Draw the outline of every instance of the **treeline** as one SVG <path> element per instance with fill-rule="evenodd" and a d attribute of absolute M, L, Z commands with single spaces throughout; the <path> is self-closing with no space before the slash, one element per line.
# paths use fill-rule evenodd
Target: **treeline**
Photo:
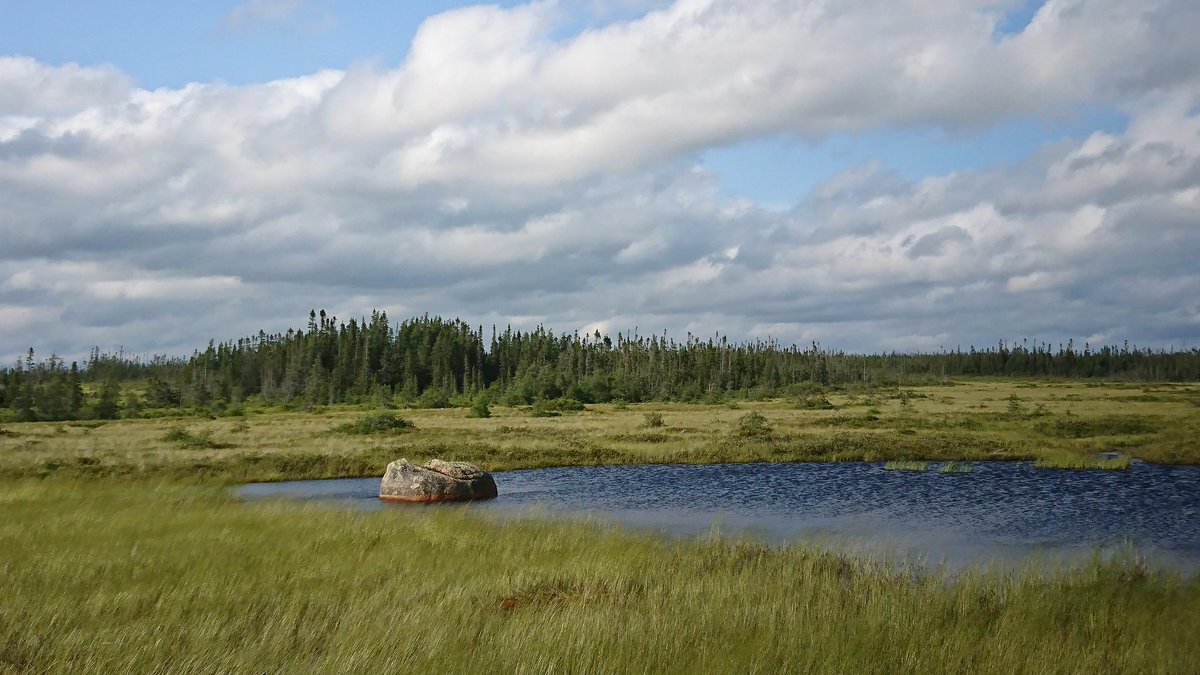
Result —
<path fill-rule="evenodd" d="M 704 339 L 689 334 L 682 342 L 664 335 L 556 333 L 541 327 L 531 331 L 473 327 L 463 321 L 424 316 L 392 324 L 384 312 L 347 322 L 313 311 L 305 329 L 253 336 L 209 346 L 186 359 L 157 357 L 150 361 L 93 351 L 85 366 L 67 365 L 55 356 L 38 361 L 32 349 L 24 361 L 4 370 L 0 379 L 0 415 L 10 420 L 56 420 L 136 416 L 147 409 L 224 408 L 254 399 L 277 405 L 309 406 L 370 401 L 437 407 L 485 402 L 518 405 L 565 398 L 584 403 L 657 400 L 716 402 L 729 397 L 759 398 L 793 394 L 819 387 L 867 387 L 923 384 L 974 376 L 1125 379 L 1143 381 L 1194 381 L 1200 379 L 1200 350 L 1156 351 L 1127 345 L 1102 347 L 999 342 L 995 347 L 929 353 L 860 355 L 768 341 L 733 342 L 719 335 Z"/>

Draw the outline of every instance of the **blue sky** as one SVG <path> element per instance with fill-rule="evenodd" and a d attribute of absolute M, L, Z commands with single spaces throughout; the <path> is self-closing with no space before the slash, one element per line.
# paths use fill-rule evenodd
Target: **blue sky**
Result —
<path fill-rule="evenodd" d="M 924 349 L 1019 338 L 1175 345 L 1200 343 L 1195 203 L 1200 193 L 1196 111 L 1200 101 L 1200 7 L 1189 0 L 999 0 L 836 3 L 733 0 L 567 0 L 492 4 L 282 0 L 79 3 L 6 2 L 0 28 L 0 206 L 8 212 L 0 263 L 0 359 L 37 349 L 79 355 L 94 345 L 147 353 L 188 351 L 199 343 L 300 324 L 313 306 L 347 317 L 385 308 L 394 315 L 440 313 L 487 323 L 614 331 L 634 326 L 750 338 L 766 335 L 857 350 Z"/>

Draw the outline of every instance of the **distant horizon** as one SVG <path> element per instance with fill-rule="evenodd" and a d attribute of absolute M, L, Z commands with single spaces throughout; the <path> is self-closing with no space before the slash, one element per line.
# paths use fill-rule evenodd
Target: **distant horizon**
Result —
<path fill-rule="evenodd" d="M 855 356 L 929 356 L 943 354 L 967 354 L 973 349 L 977 352 L 993 352 L 1001 347 L 1012 350 L 1020 348 L 1033 353 L 1040 349 L 1055 354 L 1070 352 L 1082 355 L 1088 347 L 1093 353 L 1105 349 L 1174 354 L 1195 351 L 1200 347 L 1185 345 L 1151 346 L 1123 340 L 1112 343 L 1093 344 L 1072 339 L 1052 342 L 1027 338 L 993 340 L 992 343 L 946 346 L 933 350 L 893 350 L 870 352 L 841 349 L 836 345 L 816 344 L 821 353 Z M 269 331 L 264 328 L 252 333 L 225 339 L 210 338 L 186 353 L 134 352 L 120 346 L 110 349 L 95 345 L 70 357 L 55 353 L 41 353 L 34 344 L 34 364 L 44 364 L 52 357 L 60 359 L 67 368 L 74 361 L 84 369 L 95 351 L 103 358 L 118 358 L 130 362 L 148 364 L 157 359 L 186 361 L 205 350 L 210 342 L 214 345 L 235 345 L 243 340 L 258 338 L 260 333 L 270 337 L 282 337 L 292 333 L 309 333 L 305 326 L 292 325 L 282 330 Z M 559 331 L 550 326 L 539 325 L 528 328 L 482 324 L 462 320 L 458 317 L 445 317 L 429 313 L 421 313 L 398 319 L 388 316 L 393 329 L 401 323 L 426 317 L 451 322 L 460 321 L 474 331 L 483 326 L 485 351 L 490 350 L 490 327 L 502 335 L 506 328 L 525 334 L 540 328 L 556 336 L 576 335 L 581 339 L 594 341 L 594 333 L 584 333 L 577 330 Z M 735 340 L 718 331 L 707 335 L 690 335 L 697 343 L 720 342 L 723 337 L 733 347 L 760 343 L 773 344 L 784 350 L 796 347 L 803 351 L 811 351 L 813 343 L 804 344 L 783 341 L 771 336 L 748 337 Z M 638 327 L 608 333 L 601 331 L 601 337 L 609 337 L 615 345 L 619 335 L 626 340 L 657 338 L 675 342 L 676 346 L 685 346 L 688 335 L 677 336 L 667 331 L 641 333 Z M 0 365 L 0 370 L 9 370 L 26 363 L 27 349 L 14 362 Z M 351 319 L 343 319 L 332 313 L 326 314 L 340 325 L 346 325 Z M 354 316 L 354 320 L 361 326 L 365 317 Z"/>

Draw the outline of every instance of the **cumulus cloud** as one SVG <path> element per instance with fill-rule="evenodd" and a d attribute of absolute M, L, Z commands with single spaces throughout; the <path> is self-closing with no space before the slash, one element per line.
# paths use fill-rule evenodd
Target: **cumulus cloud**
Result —
<path fill-rule="evenodd" d="M 257 85 L 194 84 L 178 89 L 140 90 L 116 68 L 45 64 L 23 57 L 0 57 L 0 302 L 11 319 L 0 326 L 0 357 L 8 359 L 30 344 L 61 352 L 84 351 L 90 343 L 179 352 L 207 340 L 295 324 L 315 305 L 346 315 L 381 307 L 396 315 L 432 311 L 484 322 L 541 321 L 560 329 L 600 326 L 756 335 L 827 342 L 853 349 L 922 348 L 1017 337 L 1108 336 L 1160 341 L 1200 338 L 1198 274 L 1200 178 L 1200 6 L 1188 1 L 1048 0 L 1018 35 L 996 35 L 1005 2 L 844 3 L 676 1 L 566 37 L 557 36 L 570 4 L 468 7 L 429 18 L 418 31 L 406 60 L 393 69 L 367 64 Z M 822 183 L 790 211 L 780 212 L 721 196 L 719 177 L 694 164 L 702 149 L 771 133 L 816 140 L 828 134 L 933 126 L 964 134 L 1016 118 L 1053 118 L 1080 105 L 1117 106 L 1131 117 L 1127 129 L 1047 145 L 1017 164 L 907 180 L 873 162 Z M 301 3 L 253 1 L 233 10 L 239 22 L 289 17 Z"/>

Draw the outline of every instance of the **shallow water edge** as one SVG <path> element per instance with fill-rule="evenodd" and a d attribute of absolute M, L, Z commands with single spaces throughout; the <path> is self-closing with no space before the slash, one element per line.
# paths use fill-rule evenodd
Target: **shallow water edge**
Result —
<path fill-rule="evenodd" d="M 891 471 L 876 463 L 729 464 L 566 467 L 493 473 L 500 493 L 498 498 L 459 506 L 496 517 L 590 518 L 677 537 L 747 536 L 774 544 L 806 544 L 867 556 L 911 560 L 958 569 L 980 566 L 1016 566 L 1033 559 L 1064 565 L 1083 564 L 1098 556 L 1130 555 L 1149 559 L 1154 565 L 1191 575 L 1200 570 L 1200 467 L 1135 464 L 1127 471 L 1083 471 L 1035 469 L 1029 462 L 973 462 L 967 472 L 941 472 L 936 464 L 924 471 Z M 418 509 L 430 507 L 382 503 L 378 498 L 379 478 L 366 478 L 248 484 L 236 489 L 243 499 L 286 498 L 317 501 L 360 509 Z"/>

